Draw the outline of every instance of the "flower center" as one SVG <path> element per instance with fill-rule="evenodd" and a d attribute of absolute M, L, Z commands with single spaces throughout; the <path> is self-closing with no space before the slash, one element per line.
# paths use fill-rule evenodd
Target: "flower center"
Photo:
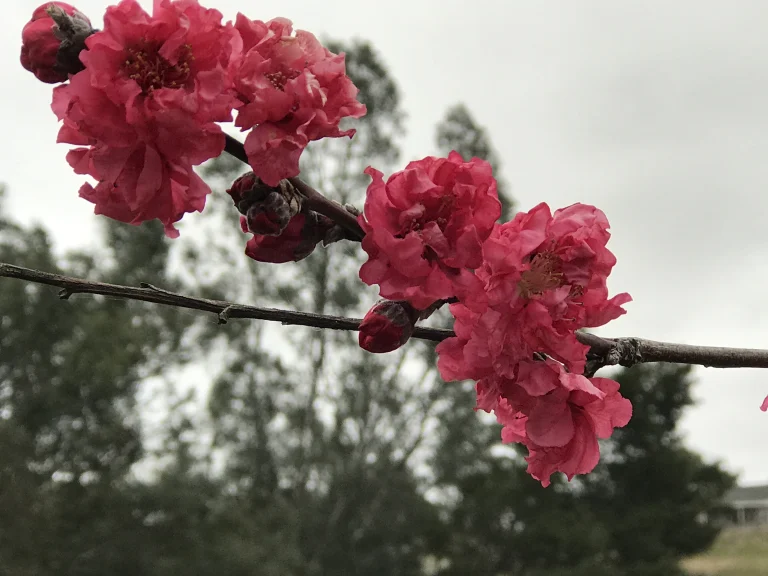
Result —
<path fill-rule="evenodd" d="M 534 295 L 539 295 L 547 290 L 557 288 L 564 284 L 564 279 L 563 275 L 560 271 L 562 263 L 559 257 L 555 254 L 551 252 L 542 252 L 534 255 L 530 262 L 530 268 L 521 274 L 521 278 L 518 284 L 522 295 L 527 298 L 531 298 Z"/>
<path fill-rule="evenodd" d="M 452 194 L 447 194 L 442 197 L 435 213 L 433 219 L 438 225 L 441 230 L 445 230 L 447 224 L 454 209 L 456 201 L 456 197 Z"/>
<path fill-rule="evenodd" d="M 428 223 L 435 222 L 442 232 L 444 231 L 454 209 L 456 199 L 454 195 L 449 193 L 441 197 L 438 203 L 425 209 L 424 213 L 419 217 L 408 220 L 401 225 L 400 231 L 397 237 L 404 238 L 409 232 L 422 230 Z"/>
<path fill-rule="evenodd" d="M 154 89 L 167 88 L 175 89 L 184 86 L 191 76 L 190 64 L 194 59 L 190 45 L 186 44 L 180 48 L 180 52 L 177 63 L 173 64 L 164 58 L 160 56 L 156 47 L 144 46 L 128 49 L 124 67 L 126 74 L 140 86 L 144 94 L 150 94 Z"/>
<path fill-rule="evenodd" d="M 300 72 L 296 70 L 291 70 L 287 72 L 281 71 L 263 74 L 270 82 L 274 88 L 280 91 L 284 91 L 285 84 L 290 80 L 294 79 L 299 76 Z"/>

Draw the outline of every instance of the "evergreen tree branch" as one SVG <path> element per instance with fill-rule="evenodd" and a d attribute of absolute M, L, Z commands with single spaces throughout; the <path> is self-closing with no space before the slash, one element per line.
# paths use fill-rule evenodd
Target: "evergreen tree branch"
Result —
<path fill-rule="evenodd" d="M 220 323 L 225 324 L 230 318 L 253 319 L 279 322 L 285 325 L 298 325 L 326 329 L 358 331 L 361 319 L 259 307 L 223 301 L 192 297 L 172 292 L 144 283 L 139 288 L 93 281 L 30 269 L 6 263 L 0 263 L 0 277 L 16 279 L 32 283 L 60 287 L 59 298 L 66 300 L 75 293 L 93 294 L 216 313 Z M 639 363 L 662 362 L 700 365 L 708 367 L 729 368 L 768 368 L 768 350 L 701 346 L 662 342 L 631 337 L 605 338 L 587 332 L 576 332 L 577 340 L 590 347 L 587 371 L 592 373 L 602 366 L 611 365 L 631 366 Z M 434 342 L 439 342 L 455 335 L 451 330 L 418 327 L 414 330 L 413 337 Z"/>

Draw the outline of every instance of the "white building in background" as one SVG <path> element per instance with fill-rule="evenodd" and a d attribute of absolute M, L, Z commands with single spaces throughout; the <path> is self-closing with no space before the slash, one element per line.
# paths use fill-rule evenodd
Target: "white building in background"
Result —
<path fill-rule="evenodd" d="M 726 494 L 725 499 L 726 504 L 735 510 L 735 521 L 738 526 L 745 526 L 768 525 L 768 485 L 760 485 L 762 486 L 736 487 Z"/>

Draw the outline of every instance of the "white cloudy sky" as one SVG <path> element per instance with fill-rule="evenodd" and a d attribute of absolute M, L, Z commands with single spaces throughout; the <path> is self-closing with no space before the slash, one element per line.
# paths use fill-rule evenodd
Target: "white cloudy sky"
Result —
<path fill-rule="evenodd" d="M 358 37 L 373 41 L 402 88 L 408 118 L 407 160 L 434 153 L 433 129 L 447 107 L 462 100 L 487 127 L 504 163 L 504 173 L 521 210 L 545 200 L 554 208 L 579 201 L 603 208 L 613 225 L 611 245 L 619 260 L 610 284 L 614 291 L 629 291 L 634 298 L 627 315 L 601 331 L 606 335 L 629 335 L 695 344 L 768 348 L 768 310 L 764 301 L 768 276 L 768 240 L 765 217 L 768 206 L 768 42 L 764 32 L 768 9 L 766 1 L 640 0 L 629 1 L 397 0 L 374 2 L 331 0 L 206 0 L 230 19 L 240 8 L 253 18 L 289 17 L 300 28 L 342 39 Z M 66 149 L 55 145 L 56 120 L 49 108 L 51 88 L 39 83 L 18 64 L 19 36 L 23 24 L 41 0 L 13 0 L 4 4 L 0 53 L 3 84 L 0 107 L 4 114 L 0 180 L 10 187 L 10 212 L 23 221 L 39 220 L 51 229 L 60 248 L 91 244 L 95 228 L 91 205 L 76 197 L 81 178 L 72 173 L 64 159 Z M 768 390 L 768 371 L 746 369 L 698 369 L 697 405 L 683 422 L 690 445 L 712 459 L 721 459 L 747 483 L 768 482 L 768 466 L 763 441 L 768 431 L 768 416 L 757 409 Z M 76 6 L 98 23 L 108 1 L 82 0 Z"/>

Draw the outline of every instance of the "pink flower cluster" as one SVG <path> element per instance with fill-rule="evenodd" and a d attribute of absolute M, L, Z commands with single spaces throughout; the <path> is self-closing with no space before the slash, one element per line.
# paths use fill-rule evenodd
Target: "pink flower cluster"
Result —
<path fill-rule="evenodd" d="M 544 203 L 504 224 L 496 224 L 501 209 L 490 165 L 476 158 L 466 163 L 455 151 L 446 159 L 429 158 L 413 163 L 384 182 L 378 170 L 367 169 L 372 178 L 360 223 L 366 234 L 361 244 L 370 257 L 360 270 L 360 279 L 369 284 L 378 284 L 382 297 L 407 301 L 420 311 L 450 298 L 456 336 L 438 344 L 438 367 L 444 380 L 477 380 L 477 408 L 494 412 L 503 427 L 502 440 L 524 444 L 529 449 L 528 472 L 547 486 L 553 472 L 562 471 L 569 477 L 591 471 L 599 460 L 598 438 L 609 438 L 614 428 L 626 425 L 632 413 L 631 403 L 619 394 L 619 384 L 609 379 L 584 377 L 588 347 L 577 341 L 577 329 L 600 326 L 624 313 L 622 305 L 632 299 L 625 293 L 609 299 L 606 279 L 617 260 L 605 246 L 610 236 L 606 216 L 594 207 L 578 204 L 552 213 Z M 399 334 L 393 326 L 377 327 L 377 335 Z M 391 337 L 392 350 L 398 346 L 397 338 Z M 378 326 L 387 318 L 377 315 Z"/>
<path fill-rule="evenodd" d="M 609 236 L 607 219 L 600 210 L 579 203 L 551 214 L 546 204 L 540 204 L 527 213 L 519 213 L 512 221 L 496 226 L 483 247 L 483 265 L 474 271 L 483 286 L 451 305 L 456 336 L 438 344 L 438 367 L 444 380 L 477 379 L 478 408 L 494 412 L 503 427 L 503 440 L 522 443 L 529 449 L 529 473 L 547 486 L 551 473 L 561 471 L 569 477 L 591 471 L 600 457 L 597 439 L 609 437 L 614 427 L 625 426 L 631 415 L 631 404 L 618 393 L 618 384 L 609 379 L 583 377 L 587 347 L 576 339 L 576 329 L 600 326 L 626 312 L 620 306 L 632 299 L 626 293 L 609 298 L 605 280 L 617 260 L 606 247 Z"/>
<path fill-rule="evenodd" d="M 93 176 L 97 185 L 84 184 L 79 195 L 95 204 L 95 212 L 133 225 L 156 218 L 162 222 L 171 238 L 179 235 L 174 225 L 185 213 L 202 210 L 210 190 L 192 168 L 222 153 L 226 138 L 217 122 L 232 121 L 234 109 L 238 111 L 236 125 L 249 132 L 245 147 L 255 174 L 270 186 L 299 173 L 298 158 L 309 141 L 327 137 L 353 136 L 355 130 L 339 130 L 342 118 L 364 116 L 366 108 L 356 100 L 357 90 L 345 73 L 344 55 L 332 55 L 308 32 L 298 31 L 294 37 L 289 20 L 276 19 L 266 23 L 238 15 L 235 23 L 222 24 L 221 12 L 201 7 L 196 0 L 154 0 L 152 15 L 145 12 L 136 0 L 123 0 L 106 10 L 103 30 L 89 35 L 79 58 L 85 70 L 67 75 L 56 62 L 60 40 L 54 33 L 54 21 L 46 15 L 47 4 L 38 8 L 23 33 L 22 64 L 46 82 L 70 81 L 55 89 L 52 108 L 62 123 L 58 141 L 78 146 L 66 158 L 77 173 Z M 58 4 L 67 15 L 76 13 L 70 5 Z"/>

